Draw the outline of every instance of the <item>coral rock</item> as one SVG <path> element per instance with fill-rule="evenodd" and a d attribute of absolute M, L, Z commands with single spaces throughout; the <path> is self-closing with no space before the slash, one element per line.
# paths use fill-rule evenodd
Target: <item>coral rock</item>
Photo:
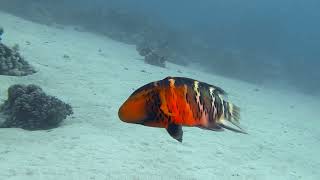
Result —
<path fill-rule="evenodd" d="M 157 66 L 164 67 L 165 67 L 165 62 L 167 58 L 165 56 L 159 55 L 162 54 L 158 51 L 154 50 L 148 46 L 138 45 L 137 44 L 136 49 L 142 57 L 143 55 L 145 63 Z"/>
<path fill-rule="evenodd" d="M 0 75 L 19 76 L 23 76 L 32 74 L 36 72 L 32 66 L 26 61 L 25 61 L 23 57 L 21 57 L 18 51 L 19 49 L 20 48 L 16 45 L 12 48 L 10 48 L 5 45 L 1 43 L 0 44 Z"/>
<path fill-rule="evenodd" d="M 0 126 L 0 127 L 5 128 L 21 128 L 29 130 L 34 130 L 49 129 L 53 128 L 58 127 L 61 122 L 69 115 L 73 114 L 72 108 L 70 105 L 63 102 L 55 97 L 46 95 L 41 88 L 35 85 L 29 85 L 27 86 L 18 84 L 11 86 L 8 90 L 8 98 L 0 108 L 0 112 L 6 119 Z"/>

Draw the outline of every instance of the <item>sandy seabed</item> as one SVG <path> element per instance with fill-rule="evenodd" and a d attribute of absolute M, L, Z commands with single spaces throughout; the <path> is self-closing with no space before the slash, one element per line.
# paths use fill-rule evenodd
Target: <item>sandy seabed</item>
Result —
<path fill-rule="evenodd" d="M 210 179 L 224 180 L 226 179 L 263 180 L 277 179 L 282 180 L 293 180 L 297 179 L 310 180 L 320 179 L 320 123 L 318 114 L 320 105 L 319 99 L 284 89 L 272 89 L 201 72 L 195 68 L 184 67 L 168 63 L 167 69 L 144 64 L 133 46 L 114 41 L 108 38 L 90 33 L 76 31 L 74 27 L 40 25 L 5 13 L 0 13 L 0 25 L 4 27 L 3 43 L 12 46 L 16 43 L 20 45 L 20 51 L 27 61 L 37 69 L 38 73 L 23 77 L 0 76 L 0 101 L 3 102 L 7 97 L 7 90 L 10 85 L 19 83 L 40 85 L 48 94 L 56 96 L 74 107 L 74 115 L 65 120 L 61 127 L 47 131 L 27 131 L 20 129 L 0 129 L 0 179 L 8 180 L 43 179 L 47 180 L 124 179 Z M 248 135 L 239 134 L 228 131 L 220 132 L 207 131 L 197 128 L 184 128 L 184 142 L 180 143 L 171 138 L 164 129 L 152 128 L 120 122 L 117 114 L 119 106 L 135 89 L 149 82 L 162 79 L 167 76 L 181 76 L 193 78 L 222 87 L 229 93 L 229 99 L 241 107 L 242 124 L 249 131 Z"/>

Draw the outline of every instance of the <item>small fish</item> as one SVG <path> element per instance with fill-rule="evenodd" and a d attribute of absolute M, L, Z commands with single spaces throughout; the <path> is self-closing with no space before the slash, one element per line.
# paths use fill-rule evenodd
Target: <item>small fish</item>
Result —
<path fill-rule="evenodd" d="M 197 127 L 204 129 L 216 131 L 222 131 L 224 128 L 235 132 L 246 133 L 240 126 L 239 122 L 240 116 L 240 108 L 225 100 L 226 92 L 219 87 L 195 80 L 182 77 L 168 77 L 163 80 L 152 82 L 141 87 L 131 94 L 129 98 L 125 101 L 119 109 L 118 115 L 121 120 L 128 123 L 133 123 L 153 127 L 166 128 L 167 132 L 175 139 L 180 142 L 182 142 L 183 136 L 182 126 Z"/>

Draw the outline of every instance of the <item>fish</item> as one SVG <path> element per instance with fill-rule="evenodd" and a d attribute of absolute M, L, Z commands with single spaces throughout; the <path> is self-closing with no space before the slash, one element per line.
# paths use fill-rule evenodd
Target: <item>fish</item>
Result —
<path fill-rule="evenodd" d="M 138 124 L 151 127 L 165 128 L 171 137 L 180 142 L 183 140 L 183 133 L 182 126 L 189 127 L 198 127 L 202 129 L 214 131 L 222 131 L 225 129 L 240 133 L 248 134 L 240 125 L 240 108 L 227 100 L 227 94 L 222 88 L 189 78 L 183 77 L 169 77 L 149 83 L 135 90 L 119 108 L 118 115 L 120 120 L 127 123 Z"/>

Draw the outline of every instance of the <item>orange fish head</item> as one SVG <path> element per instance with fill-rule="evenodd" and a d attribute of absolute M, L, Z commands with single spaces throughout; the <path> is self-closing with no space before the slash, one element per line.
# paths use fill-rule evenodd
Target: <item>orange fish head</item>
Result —
<path fill-rule="evenodd" d="M 118 114 L 119 117 L 123 122 L 141 124 L 144 120 L 148 119 L 148 102 L 150 103 L 151 100 L 149 91 L 143 90 L 134 93 L 123 103 L 119 109 Z"/>

